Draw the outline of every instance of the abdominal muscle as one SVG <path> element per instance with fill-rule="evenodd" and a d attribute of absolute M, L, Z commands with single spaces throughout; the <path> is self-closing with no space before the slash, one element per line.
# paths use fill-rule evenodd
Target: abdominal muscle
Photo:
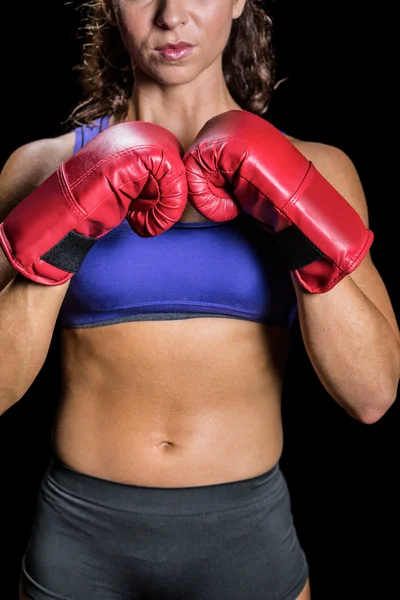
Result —
<path fill-rule="evenodd" d="M 279 459 L 282 449 L 282 433 L 280 407 L 283 374 L 288 342 L 288 330 L 235 319 L 209 317 L 169 321 L 131 322 L 84 329 L 63 329 L 62 335 L 63 389 L 53 429 L 53 447 L 56 454 L 70 468 L 100 478 L 133 485 L 156 487 L 184 487 L 217 484 L 254 477 L 270 469 Z"/>

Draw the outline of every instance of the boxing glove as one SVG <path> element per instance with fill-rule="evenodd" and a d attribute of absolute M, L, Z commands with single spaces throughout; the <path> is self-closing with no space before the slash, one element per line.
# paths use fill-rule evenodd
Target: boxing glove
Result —
<path fill-rule="evenodd" d="M 373 240 L 373 234 L 363 223 L 359 215 L 352 207 L 281 132 L 262 118 L 247 111 L 233 110 L 214 117 L 206 123 L 183 157 L 187 175 L 189 201 L 203 216 L 215 221 L 224 221 L 234 218 L 242 209 L 258 220 L 264 228 L 273 234 L 287 261 L 288 266 L 304 289 L 312 293 L 320 293 L 328 291 L 358 266 L 368 252 Z"/>
<path fill-rule="evenodd" d="M 69 159 L 10 212 L 0 226 L 0 244 L 11 265 L 28 279 L 44 285 L 59 285 L 66 282 L 77 272 L 87 253 L 97 240 L 119 225 L 126 218 L 135 232 L 142 237 L 155 236 L 170 228 L 181 217 L 187 201 L 187 186 L 184 166 L 182 162 L 179 142 L 172 133 L 160 126 L 145 122 L 128 122 L 115 125 L 100 133 Z"/>

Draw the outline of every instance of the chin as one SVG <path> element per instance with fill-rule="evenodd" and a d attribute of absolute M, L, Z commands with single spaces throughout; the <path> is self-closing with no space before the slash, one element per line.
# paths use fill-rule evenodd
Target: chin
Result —
<path fill-rule="evenodd" d="M 182 69 L 181 72 L 177 73 L 161 74 L 162 73 L 155 74 L 152 78 L 160 84 L 164 86 L 172 86 L 185 85 L 195 81 L 198 76 L 198 73 L 194 74 Z"/>
<path fill-rule="evenodd" d="M 189 84 L 193 82 L 197 79 L 198 74 L 194 75 L 186 74 L 182 73 L 182 74 L 174 76 L 166 77 L 162 80 L 164 85 L 172 86 L 185 85 Z"/>
<path fill-rule="evenodd" d="M 146 69 L 147 76 L 161 85 L 169 86 L 184 85 L 193 82 L 206 71 L 209 66 L 206 64 L 202 66 L 191 64 L 187 61 L 186 65 L 183 61 L 175 64 L 160 64 L 159 61 L 156 65 L 152 64 L 150 68 Z"/>

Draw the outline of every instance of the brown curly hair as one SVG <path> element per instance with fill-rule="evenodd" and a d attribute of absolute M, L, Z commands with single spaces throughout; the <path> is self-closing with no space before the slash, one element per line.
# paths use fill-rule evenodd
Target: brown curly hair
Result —
<path fill-rule="evenodd" d="M 127 118 L 128 102 L 134 82 L 133 70 L 131 66 L 130 58 L 121 39 L 118 28 L 110 25 L 107 20 L 100 0 L 89 0 L 80 5 L 79 10 L 83 10 L 81 30 L 84 39 L 82 61 L 74 69 L 80 71 L 79 81 L 82 87 L 84 100 L 73 109 L 67 121 L 71 126 L 86 124 L 105 115 L 114 116 L 117 123 Z M 263 10 L 261 0 L 247 0 L 241 16 L 233 21 L 230 36 L 222 55 L 224 77 L 229 91 L 233 98 L 243 109 L 261 115 L 267 111 L 273 91 L 275 72 L 275 57 L 272 42 L 272 18 Z"/>

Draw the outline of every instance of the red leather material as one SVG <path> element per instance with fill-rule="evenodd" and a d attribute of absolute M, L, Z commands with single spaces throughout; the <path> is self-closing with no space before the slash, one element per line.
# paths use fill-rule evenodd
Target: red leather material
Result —
<path fill-rule="evenodd" d="M 187 173 L 189 200 L 202 215 L 215 221 L 222 221 L 234 218 L 242 208 L 265 225 L 266 229 L 276 233 L 294 224 L 323 253 L 324 257 L 294 272 L 301 285 L 310 292 L 321 293 L 329 290 L 358 266 L 367 253 L 373 241 L 373 233 L 366 228 L 357 212 L 351 206 L 279 130 L 263 119 L 249 112 L 236 110 L 226 112 L 208 121 L 183 157 Z"/>
<path fill-rule="evenodd" d="M 39 259 L 71 231 L 93 238 L 100 238 L 127 218 L 133 230 L 142 237 L 155 236 L 170 228 L 182 216 L 187 200 L 187 186 L 184 166 L 181 159 L 181 150 L 178 140 L 169 131 L 155 124 L 142 122 L 129 122 L 115 125 L 100 133 L 60 167 L 13 210 L 0 225 L 0 243 L 11 264 L 25 276 L 39 283 L 58 285 L 71 278 L 72 274 L 57 268 Z"/>

